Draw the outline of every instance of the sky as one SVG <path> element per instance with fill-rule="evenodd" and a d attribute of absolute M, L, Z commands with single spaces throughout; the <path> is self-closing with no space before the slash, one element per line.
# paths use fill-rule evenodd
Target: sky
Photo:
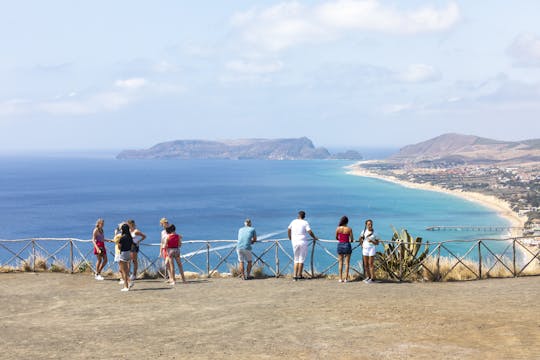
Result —
<path fill-rule="evenodd" d="M 287 138 L 307 136 L 319 147 L 398 147 L 423 141 L 448 132 L 470 134 L 502 140 L 540 139 L 540 1 L 532 0 L 508 1 L 504 0 L 430 1 L 425 0 L 227 1 L 144 1 L 0 0 L 0 152 L 129 149 L 147 148 L 157 143 L 178 139 Z"/>

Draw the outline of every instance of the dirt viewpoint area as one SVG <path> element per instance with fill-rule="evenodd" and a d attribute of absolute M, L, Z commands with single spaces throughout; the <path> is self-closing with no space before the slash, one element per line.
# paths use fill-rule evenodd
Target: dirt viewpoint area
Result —
<path fill-rule="evenodd" d="M 160 280 L 139 280 L 131 292 L 120 292 L 120 285 L 111 279 L 99 282 L 89 276 L 48 273 L 0 273 L 0 359 L 102 359 L 109 358 L 132 359 L 239 359 L 243 358 L 260 359 L 531 359 L 540 359 L 540 277 L 445 283 L 367 284 L 356 282 L 343 284 L 331 279 L 306 280 L 295 282 L 288 278 L 243 281 L 238 279 L 208 279 L 192 280 L 186 285 L 178 284 L 172 289 Z"/>

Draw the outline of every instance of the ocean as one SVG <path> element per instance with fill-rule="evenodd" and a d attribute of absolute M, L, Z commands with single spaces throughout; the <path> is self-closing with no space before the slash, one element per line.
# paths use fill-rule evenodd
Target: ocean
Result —
<path fill-rule="evenodd" d="M 296 217 L 299 210 L 304 210 L 315 234 L 322 239 L 334 239 L 335 228 L 342 215 L 347 215 L 357 238 L 367 218 L 373 219 L 376 230 L 383 239 L 391 239 L 393 225 L 398 229 L 407 228 L 411 234 L 432 242 L 455 239 L 468 239 L 502 236 L 498 234 L 467 232 L 432 232 L 424 230 L 430 225 L 508 225 L 507 221 L 489 209 L 478 204 L 445 194 L 406 188 L 392 183 L 347 174 L 345 168 L 352 161 L 341 161 L 185 160 L 118 160 L 108 157 L 93 158 L 5 156 L 0 158 L 0 239 L 18 239 L 44 237 L 90 239 L 96 218 L 104 218 L 106 237 L 111 238 L 118 223 L 127 219 L 134 219 L 150 243 L 158 243 L 160 231 L 159 218 L 166 217 L 174 224 L 185 240 L 234 239 L 245 218 L 251 218 L 259 236 L 272 239 L 285 238 L 288 224 Z M 457 244 L 455 248 L 458 253 L 467 251 L 466 246 Z M 331 244 L 327 247 L 333 252 L 335 246 Z"/>

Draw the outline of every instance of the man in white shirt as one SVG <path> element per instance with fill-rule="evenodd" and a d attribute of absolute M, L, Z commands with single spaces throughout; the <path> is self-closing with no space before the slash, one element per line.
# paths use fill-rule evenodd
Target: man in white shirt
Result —
<path fill-rule="evenodd" d="M 308 246 L 308 242 L 307 233 L 315 240 L 318 239 L 311 230 L 309 223 L 305 219 L 305 211 L 299 211 L 298 218 L 292 221 L 288 227 L 288 237 L 292 244 L 294 256 L 294 271 L 293 280 L 295 281 L 303 278 L 302 274 L 303 274 L 304 263 L 307 256 Z"/>

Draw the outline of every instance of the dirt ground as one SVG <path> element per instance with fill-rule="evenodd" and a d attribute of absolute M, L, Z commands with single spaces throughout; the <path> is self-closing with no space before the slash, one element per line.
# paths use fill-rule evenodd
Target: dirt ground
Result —
<path fill-rule="evenodd" d="M 308 359 L 540 359 L 540 277 L 445 283 L 387 283 L 365 284 L 361 282 L 342 283 L 327 279 L 306 280 L 295 282 L 287 278 L 243 281 L 238 279 L 199 279 L 171 288 L 159 280 L 139 280 L 131 292 L 121 292 L 116 280 L 95 281 L 92 276 L 49 273 L 0 273 L 0 359 L 103 359 L 107 358 L 136 359 L 168 358 L 175 359 L 230 359 L 234 358 L 273 359 L 277 358 Z"/>

